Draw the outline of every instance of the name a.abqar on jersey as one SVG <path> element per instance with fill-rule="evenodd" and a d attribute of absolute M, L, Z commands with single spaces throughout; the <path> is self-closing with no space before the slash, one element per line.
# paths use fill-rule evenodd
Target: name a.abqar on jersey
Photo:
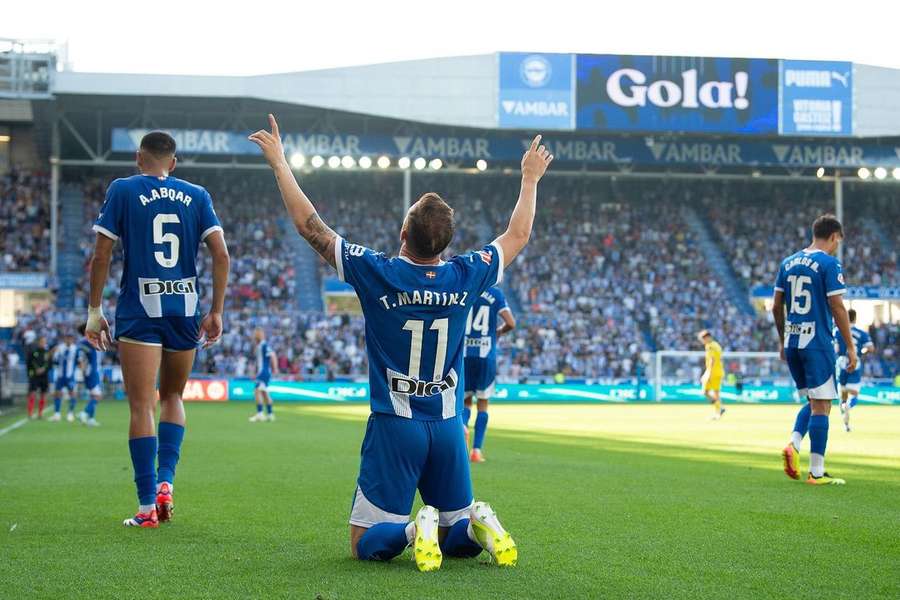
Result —
<path fill-rule="evenodd" d="M 152 188 L 150 198 L 143 194 L 139 194 L 139 199 L 144 206 L 154 201 L 165 199 L 172 201 L 182 202 L 185 206 L 189 206 L 193 198 L 181 190 L 177 190 L 173 188 L 161 187 L 160 188 Z"/>

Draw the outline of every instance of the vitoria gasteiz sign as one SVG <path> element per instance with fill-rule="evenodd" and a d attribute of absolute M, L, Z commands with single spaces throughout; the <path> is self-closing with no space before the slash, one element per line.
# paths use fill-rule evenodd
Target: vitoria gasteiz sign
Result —
<path fill-rule="evenodd" d="M 577 128 L 586 130 L 661 131 L 716 133 L 770 134 L 778 132 L 778 116 L 779 64 L 778 60 L 720 58 L 597 55 L 577 55 L 576 63 Z"/>

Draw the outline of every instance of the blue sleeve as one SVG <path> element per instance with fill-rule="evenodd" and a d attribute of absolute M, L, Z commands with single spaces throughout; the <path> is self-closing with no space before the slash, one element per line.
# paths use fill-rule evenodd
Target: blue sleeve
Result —
<path fill-rule="evenodd" d="M 860 341 L 860 346 L 863 347 L 867 345 L 872 343 L 871 336 L 866 331 L 862 331 Z"/>
<path fill-rule="evenodd" d="M 384 259 L 384 255 L 363 246 L 350 243 L 339 237 L 335 242 L 335 264 L 339 279 L 349 284 L 359 292 L 367 288 L 366 284 L 376 272 L 380 272 Z"/>
<path fill-rule="evenodd" d="M 508 308 L 507 299 L 506 301 L 505 295 L 499 287 L 493 292 L 496 298 L 496 304 L 498 313 L 503 310 Z"/>
<path fill-rule="evenodd" d="M 775 291 L 785 292 L 786 286 L 784 265 L 780 264 L 778 272 L 774 286 Z"/>
<path fill-rule="evenodd" d="M 463 269 L 464 287 L 471 290 L 473 296 L 479 295 L 489 288 L 501 284 L 503 273 L 503 259 L 502 250 L 499 245 L 492 243 L 481 250 L 458 256 L 453 259 Z"/>
<path fill-rule="evenodd" d="M 118 240 L 121 235 L 123 228 L 123 194 L 120 189 L 119 180 L 114 180 L 110 185 L 107 190 L 106 196 L 99 215 L 94 224 L 93 230 L 113 240 Z"/>
<path fill-rule="evenodd" d="M 203 241 L 209 235 L 215 231 L 222 231 L 221 225 L 213 206 L 212 198 L 208 191 L 204 190 L 203 203 L 200 208 L 199 221 L 200 240 Z"/>
<path fill-rule="evenodd" d="M 840 262 L 835 260 L 829 261 L 825 269 L 825 281 L 826 295 L 830 297 L 834 295 L 842 294 L 846 292 L 846 288 Z"/>

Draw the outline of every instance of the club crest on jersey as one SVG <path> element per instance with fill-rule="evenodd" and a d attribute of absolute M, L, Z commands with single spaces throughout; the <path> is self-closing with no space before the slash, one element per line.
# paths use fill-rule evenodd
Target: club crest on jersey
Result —
<path fill-rule="evenodd" d="M 425 277 L 431 279 L 437 278 L 436 277 L 436 273 L 433 271 L 428 271 L 425 273 Z"/>
<path fill-rule="evenodd" d="M 417 397 L 427 397 L 440 394 L 446 390 L 453 389 L 457 386 L 457 377 L 455 371 L 453 369 L 440 381 L 434 381 L 428 382 L 397 373 L 389 370 L 389 379 L 390 389 L 392 393 L 404 394 Z"/>

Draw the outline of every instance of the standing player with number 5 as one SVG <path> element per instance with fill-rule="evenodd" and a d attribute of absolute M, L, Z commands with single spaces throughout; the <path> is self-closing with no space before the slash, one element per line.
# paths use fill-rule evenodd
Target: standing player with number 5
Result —
<path fill-rule="evenodd" d="M 110 340 L 110 329 L 101 309 L 102 291 L 107 278 L 114 244 L 121 239 L 124 256 L 124 265 L 116 311 L 116 331 L 123 377 L 130 408 L 129 444 L 139 502 L 138 514 L 124 521 L 124 526 L 153 527 L 170 518 L 174 505 L 172 497 L 174 477 L 184 433 L 185 415 L 181 396 L 202 338 L 207 346 L 217 342 L 222 333 L 222 315 L 229 268 L 229 257 L 222 229 L 207 190 L 171 176 L 176 164 L 174 139 L 164 132 L 151 132 L 143 137 L 136 158 L 141 174 L 111 182 L 101 212 L 94 226 L 97 236 L 91 267 L 91 285 L 86 337 L 95 348 L 106 351 Z M 206 243 L 213 261 L 213 297 L 210 312 L 200 321 L 196 263 L 200 241 Z M 158 434 L 154 424 L 157 397 L 161 405 Z"/>
<path fill-rule="evenodd" d="M 772 311 L 777 331 L 781 340 L 781 356 L 787 363 L 801 398 L 809 399 L 797 415 L 790 443 L 782 451 L 785 474 L 794 479 L 800 479 L 799 452 L 803 436 L 809 431 L 811 450 L 808 483 L 817 485 L 845 483 L 843 479 L 833 478 L 825 471 L 824 458 L 828 435 L 831 402 L 837 397 L 834 374 L 835 361 L 832 317 L 847 348 L 848 372 L 853 372 L 857 365 L 857 356 L 847 311 L 844 306 L 842 297 L 846 290 L 840 262 L 834 256 L 843 238 L 843 225 L 832 215 L 825 214 L 817 218 L 812 225 L 813 240 L 811 245 L 783 260 L 776 279 Z"/>
<path fill-rule="evenodd" d="M 444 261 L 440 259 L 454 232 L 453 210 L 435 193 L 424 194 L 408 211 L 401 229 L 399 257 L 392 258 L 344 240 L 325 225 L 300 187 L 287 163 L 276 120 L 269 114 L 271 132 L 262 130 L 250 135 L 273 170 L 285 205 L 298 231 L 357 293 L 365 317 L 372 413 L 369 418 L 362 447 L 361 465 L 350 517 L 351 555 L 363 560 L 391 560 L 412 543 L 417 567 L 424 572 L 440 568 L 442 556 L 473 557 L 486 549 L 499 565 L 515 565 L 518 549 L 487 503 L 474 501 L 461 419 L 464 340 L 467 315 L 480 294 L 502 279 L 503 270 L 525 246 L 532 232 L 538 181 L 553 158 L 536 137 L 522 159 L 522 188 L 506 232 L 481 250 Z M 408 521 L 417 488 L 426 506 Z"/>

